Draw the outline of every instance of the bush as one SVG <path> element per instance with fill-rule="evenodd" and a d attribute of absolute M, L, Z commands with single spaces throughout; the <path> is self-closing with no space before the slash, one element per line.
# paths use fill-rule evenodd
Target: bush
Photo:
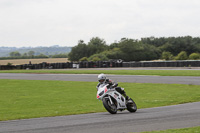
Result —
<path fill-rule="evenodd" d="M 188 58 L 187 53 L 185 51 L 181 51 L 175 58 L 177 60 L 187 60 Z"/>
<path fill-rule="evenodd" d="M 101 54 L 95 54 L 89 57 L 88 60 L 91 61 L 105 61 L 109 60 L 105 54 L 99 53 Z"/>
<path fill-rule="evenodd" d="M 193 53 L 189 55 L 189 59 L 194 60 L 200 59 L 200 54 L 198 53 Z"/>
<path fill-rule="evenodd" d="M 96 62 L 96 61 L 100 61 L 102 60 L 98 57 L 95 57 L 91 59 L 91 61 Z"/>
<path fill-rule="evenodd" d="M 172 60 L 173 58 L 173 54 L 172 56 L 171 52 L 167 52 L 165 50 L 162 54 L 162 57 L 160 58 L 167 60 Z"/>
<path fill-rule="evenodd" d="M 88 58 L 86 57 L 84 57 L 79 60 L 80 61 L 88 61 Z"/>
<path fill-rule="evenodd" d="M 113 48 L 113 49 L 102 52 L 102 54 L 104 54 L 107 58 L 112 59 L 120 59 L 123 55 L 122 51 L 118 48 Z"/>
<path fill-rule="evenodd" d="M 12 66 L 13 63 L 8 62 L 7 65 L 8 66 Z"/>

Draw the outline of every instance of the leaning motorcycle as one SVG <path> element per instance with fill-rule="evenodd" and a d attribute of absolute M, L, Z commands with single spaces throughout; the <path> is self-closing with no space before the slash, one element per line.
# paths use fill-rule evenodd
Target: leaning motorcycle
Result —
<path fill-rule="evenodd" d="M 122 111 L 126 109 L 130 112 L 135 112 L 137 111 L 137 107 L 135 102 L 130 98 L 129 100 L 126 100 L 125 97 L 115 90 L 115 88 L 108 88 L 109 86 L 109 84 L 103 84 L 98 87 L 97 95 L 97 99 L 101 100 L 102 101 L 105 108 L 108 112 L 112 114 L 116 114 L 118 110 Z"/>

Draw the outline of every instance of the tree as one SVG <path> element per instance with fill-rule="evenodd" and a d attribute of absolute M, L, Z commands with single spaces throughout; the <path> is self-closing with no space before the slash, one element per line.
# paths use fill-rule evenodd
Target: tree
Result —
<path fill-rule="evenodd" d="M 133 39 L 126 38 L 122 38 L 119 42 L 115 42 L 108 46 L 104 40 L 98 37 L 94 37 L 86 44 L 81 40 L 79 41 L 78 46 L 73 47 L 72 50 L 69 55 L 69 59 L 72 61 L 77 61 L 84 57 L 88 58 L 95 54 L 105 54 L 107 58 L 112 59 L 121 59 L 125 61 L 135 61 L 148 60 L 152 60 L 162 58 L 168 60 L 172 59 L 173 55 L 177 55 L 176 59 L 182 59 L 182 55 L 177 56 L 182 52 L 180 51 L 184 51 L 186 52 L 186 56 L 196 52 L 196 53 L 200 53 L 200 38 L 198 37 L 194 38 L 190 36 L 186 36 L 184 37 L 162 37 L 158 38 L 154 37 L 142 38 L 141 41 Z M 186 59 L 185 56 L 184 59 Z M 165 52 L 170 52 L 168 53 Z"/>
<path fill-rule="evenodd" d="M 81 40 L 79 41 L 77 46 L 74 46 L 69 54 L 69 60 L 74 61 L 78 61 L 82 58 L 85 57 L 89 57 L 94 54 L 98 54 L 98 53 L 102 52 L 107 49 L 108 46 L 107 46 L 105 41 L 104 40 L 97 37 L 93 38 L 89 41 L 91 42 L 88 42 L 88 45 L 85 44 L 83 40 Z"/>
<path fill-rule="evenodd" d="M 49 57 L 43 54 L 41 54 L 34 57 L 39 58 L 47 58 Z"/>
<path fill-rule="evenodd" d="M 181 51 L 175 58 L 177 60 L 187 60 L 188 58 L 187 53 L 185 51 Z"/>
<path fill-rule="evenodd" d="M 88 57 L 88 48 L 86 44 L 85 45 L 84 41 L 80 40 L 78 43 L 78 45 L 73 47 L 71 51 L 68 56 L 69 56 L 69 60 L 74 61 L 80 61 L 78 60 L 84 57 Z"/>
<path fill-rule="evenodd" d="M 25 53 L 21 56 L 27 57 L 27 53 Z"/>
<path fill-rule="evenodd" d="M 33 57 L 35 53 L 34 51 L 29 51 L 28 54 L 28 56 Z"/>
<path fill-rule="evenodd" d="M 161 50 L 159 51 L 163 51 L 160 53 L 167 51 L 171 53 L 175 53 L 173 49 L 173 45 L 167 42 L 168 43 L 162 44 L 164 45 L 157 47 Z M 177 54 L 176 53 L 176 55 L 177 55 Z"/>
<path fill-rule="evenodd" d="M 109 49 L 119 48 L 119 43 L 115 42 L 115 43 L 110 44 Z"/>
<path fill-rule="evenodd" d="M 158 59 L 160 54 L 159 49 L 152 45 L 147 44 L 143 44 L 140 42 L 139 42 L 136 40 L 123 38 L 119 43 L 119 47 L 121 52 L 123 52 L 119 55 L 121 55 L 121 59 L 125 61 L 136 61 L 147 60 Z"/>
<path fill-rule="evenodd" d="M 160 58 L 167 60 L 172 60 L 173 58 L 173 54 L 172 56 L 171 52 L 167 52 L 165 50 L 162 54 L 162 57 Z"/>
<path fill-rule="evenodd" d="M 161 58 L 160 57 L 160 53 L 161 53 L 159 49 L 153 45 L 146 44 L 142 44 L 142 45 L 144 49 L 140 54 L 141 55 L 142 55 L 140 59 L 141 60 L 153 60 Z"/>
<path fill-rule="evenodd" d="M 102 52 L 102 54 L 105 54 L 107 58 L 112 59 L 121 59 L 123 55 L 122 50 L 121 52 L 120 48 L 113 48 L 113 49 Z"/>
<path fill-rule="evenodd" d="M 10 55 L 12 57 L 20 57 L 22 55 L 17 51 L 13 51 L 15 52 L 11 52 Z"/>
<path fill-rule="evenodd" d="M 142 38 L 141 41 L 144 44 L 149 44 L 160 48 L 161 52 L 161 53 L 165 51 L 171 52 L 174 55 L 178 55 L 181 51 L 185 51 L 189 54 L 196 52 L 200 52 L 200 45 L 198 46 L 196 45 L 200 44 L 200 38 L 193 38 L 190 36 L 186 36 L 182 37 L 167 37 L 169 38 L 162 37 L 158 38 L 152 37 L 146 38 Z"/>
<path fill-rule="evenodd" d="M 121 59 L 125 61 L 136 61 L 140 60 L 140 56 L 139 58 L 140 55 L 139 55 L 144 49 L 141 44 L 142 43 L 139 43 L 132 39 L 122 38 L 120 42 L 119 43 L 119 47 L 122 52 L 122 54 Z"/>
<path fill-rule="evenodd" d="M 97 54 L 101 52 L 102 52 L 108 48 L 108 46 L 107 46 L 105 41 L 103 40 L 105 39 L 101 39 L 98 37 L 93 37 L 90 41 L 89 43 L 88 41 L 88 48 L 89 56 L 94 55 L 92 54 Z"/>

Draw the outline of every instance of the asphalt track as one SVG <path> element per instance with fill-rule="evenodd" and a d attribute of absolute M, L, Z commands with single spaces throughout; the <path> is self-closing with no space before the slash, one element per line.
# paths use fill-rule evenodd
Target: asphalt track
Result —
<path fill-rule="evenodd" d="M 125 82 L 144 83 L 158 83 L 177 84 L 183 84 L 200 85 L 200 77 L 190 76 L 144 76 L 126 75 L 107 75 L 108 77 L 109 78 L 117 82 Z M 22 74 L 4 73 L 0 73 L 0 79 L 16 79 L 35 80 L 53 80 L 72 81 L 84 81 L 97 82 L 97 74 Z"/>
<path fill-rule="evenodd" d="M 184 104 L 169 106 L 144 109 L 140 109 L 135 113 L 130 113 L 126 111 L 113 115 L 106 112 L 102 113 L 97 113 L 76 115 L 64 116 L 53 117 L 39 118 L 19 120 L 8 121 L 4 121 L 0 122 L 0 133 L 120 133 L 137 132 L 157 130 L 161 130 L 179 128 L 191 127 L 196 126 L 200 126 L 200 102 L 193 103 Z"/>
<path fill-rule="evenodd" d="M 194 103 L 190 103 L 178 105 L 169 106 L 153 108 L 144 109 L 140 109 L 135 113 L 130 113 L 126 111 L 120 112 L 116 115 L 112 115 L 106 112 L 102 113 L 97 113 L 65 116 L 39 118 L 19 120 L 7 121 L 0 121 L 0 133 L 73 133 L 100 133 L 104 132 L 115 133 L 140 132 L 144 131 L 161 130 L 179 128 L 191 127 L 196 126 L 200 126 L 200 102 L 196 102 Z M 118 82 L 125 82 L 148 83 L 156 83 L 185 84 L 189 84 L 200 85 L 200 78 L 198 77 L 164 76 L 144 76 L 108 75 L 108 77 Z M 75 81 L 97 81 L 97 75 L 91 75 L 83 74 L 79 75 L 71 74 L 10 74 L 0 73 L 0 79 L 15 79 L 38 80 L 52 80 Z"/>

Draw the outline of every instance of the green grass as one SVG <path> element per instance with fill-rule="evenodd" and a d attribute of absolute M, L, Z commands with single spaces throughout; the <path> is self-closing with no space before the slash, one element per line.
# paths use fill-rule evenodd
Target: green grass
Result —
<path fill-rule="evenodd" d="M 51 81 L 29 80 L 16 80 L 0 79 L 0 121 L 5 120 L 19 119 L 52 116 L 66 115 L 97 112 L 102 112 L 106 111 L 103 106 L 101 102 L 96 99 L 96 86 L 97 82 L 83 82 L 61 81 Z M 119 83 L 120 86 L 124 87 L 128 95 L 134 99 L 138 106 L 138 108 L 142 108 L 155 107 L 169 105 L 191 102 L 200 101 L 200 86 L 194 85 L 165 84 L 156 84 L 126 83 Z"/>
<path fill-rule="evenodd" d="M 160 131 L 155 131 L 145 132 L 141 132 L 144 133 L 200 133 L 200 126 L 196 127 L 189 128 L 177 129 L 172 129 Z"/>
<path fill-rule="evenodd" d="M 80 70 L 74 69 L 67 69 L 65 70 L 1 70 L 0 73 L 44 73 L 67 74 L 97 74 L 101 73 L 110 74 L 127 75 L 151 75 L 168 76 L 200 76 L 200 70 L 88 70 L 82 69 L 84 70 L 78 69 Z"/>

